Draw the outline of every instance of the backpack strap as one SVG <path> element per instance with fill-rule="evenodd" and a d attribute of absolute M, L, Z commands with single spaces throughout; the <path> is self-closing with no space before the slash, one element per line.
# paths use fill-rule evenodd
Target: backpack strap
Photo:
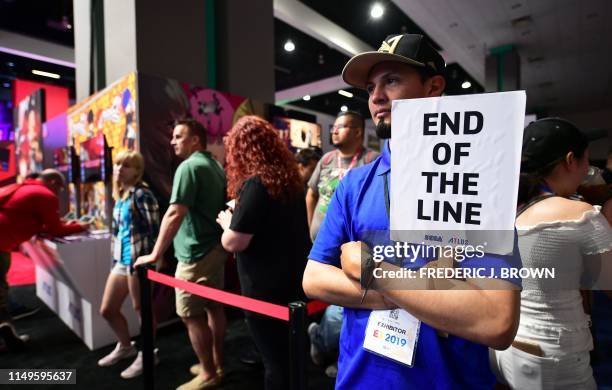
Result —
<path fill-rule="evenodd" d="M 334 150 L 327 153 L 322 157 L 321 161 L 322 165 L 326 166 L 330 164 L 333 160 L 336 155 L 337 151 L 338 150 Z"/>
<path fill-rule="evenodd" d="M 529 208 L 539 202 L 546 199 L 557 196 L 557 195 L 548 193 L 550 194 L 545 194 L 537 196 L 533 198 L 528 202 L 521 205 L 517 210 L 516 218 L 517 218 L 524 212 Z"/>

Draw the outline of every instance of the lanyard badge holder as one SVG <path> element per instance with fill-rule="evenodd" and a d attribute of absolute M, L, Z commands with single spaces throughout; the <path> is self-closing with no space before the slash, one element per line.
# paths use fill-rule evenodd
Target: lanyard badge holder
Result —
<path fill-rule="evenodd" d="M 420 328 L 421 321 L 403 309 L 394 309 L 392 310 L 374 310 L 370 313 L 364 339 L 363 348 L 367 351 L 409 367 L 413 367 Z M 373 280 L 373 270 L 378 267 L 371 256 L 366 261 L 364 268 L 364 274 L 369 277 L 365 286 L 361 301 L 362 303 Z M 390 205 L 387 173 L 383 175 L 384 183 L 385 203 L 387 216 L 390 217 Z"/>

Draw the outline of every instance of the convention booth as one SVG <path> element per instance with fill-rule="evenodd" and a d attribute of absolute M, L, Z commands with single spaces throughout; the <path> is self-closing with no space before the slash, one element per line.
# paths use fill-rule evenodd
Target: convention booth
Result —
<path fill-rule="evenodd" d="M 232 94 L 169 79 L 133 72 L 114 82 L 103 90 L 72 106 L 64 113 L 46 122 L 44 114 L 45 91 L 39 90 L 22 100 L 15 112 L 14 170 L 19 181 L 29 174 L 53 166 L 65 175 L 68 185 L 60 200 L 62 216 L 91 222 L 89 233 L 61 238 L 47 239 L 39 237 L 23 245 L 22 249 L 33 259 L 36 269 L 36 294 L 92 350 L 108 345 L 116 341 L 114 334 L 99 312 L 106 280 L 112 265 L 110 229 L 113 203 L 113 157 L 123 150 L 137 150 L 143 154 L 145 161 L 145 180 L 157 197 L 163 214 L 170 198 L 173 173 L 180 162 L 170 147 L 172 124 L 176 119 L 190 117 L 202 123 L 207 130 L 207 148 L 218 161 L 224 163 L 223 138 L 239 118 L 245 115 L 257 115 L 270 121 L 291 150 L 321 146 L 321 125 L 289 118 L 282 108 Z M 155 315 L 160 323 L 174 316 L 174 291 L 167 286 L 155 285 L 153 293 Z M 132 335 L 139 334 L 139 322 L 128 298 L 122 307 Z"/>

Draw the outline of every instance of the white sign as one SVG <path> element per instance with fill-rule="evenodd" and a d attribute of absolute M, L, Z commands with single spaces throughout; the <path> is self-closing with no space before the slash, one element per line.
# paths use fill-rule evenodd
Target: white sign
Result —
<path fill-rule="evenodd" d="M 393 240 L 417 243 L 433 243 L 442 245 L 472 243 L 485 244 L 485 253 L 510 254 L 513 248 L 514 230 L 526 96 L 524 91 L 507 92 L 392 101 L 391 174 L 391 227 Z"/>

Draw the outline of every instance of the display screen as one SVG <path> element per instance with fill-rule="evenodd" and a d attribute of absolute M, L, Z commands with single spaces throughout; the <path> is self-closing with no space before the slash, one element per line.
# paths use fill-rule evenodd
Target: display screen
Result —
<path fill-rule="evenodd" d="M 91 229 L 94 230 L 108 229 L 107 221 L 106 206 L 106 188 L 104 182 L 99 181 L 94 183 L 81 183 L 80 197 L 81 217 L 86 216 L 91 217 Z"/>
<path fill-rule="evenodd" d="M 10 151 L 7 149 L 0 149 L 0 171 L 7 172 L 8 172 L 9 168 L 10 160 Z"/>
<path fill-rule="evenodd" d="M 44 99 L 44 90 L 41 89 L 36 91 L 19 103 L 14 112 L 15 124 L 15 138 L 17 169 L 18 180 L 22 180 L 31 173 L 39 172 L 43 169 L 42 125 L 45 120 Z"/>
<path fill-rule="evenodd" d="M 74 174 L 73 153 L 73 148 L 68 146 L 66 147 L 58 148 L 54 150 L 53 159 L 54 167 L 58 170 L 64 174 L 68 182 L 73 182 L 76 178 Z"/>
<path fill-rule="evenodd" d="M 92 182 L 103 181 L 106 179 L 105 158 L 105 141 L 103 133 L 98 135 L 85 141 L 80 144 L 81 182 Z"/>
<path fill-rule="evenodd" d="M 321 147 L 321 126 L 318 124 L 295 119 L 280 117 L 275 117 L 273 120 L 273 125 L 279 132 L 280 137 L 284 140 L 288 142 L 291 147 L 298 149 L 302 149 L 312 147 Z"/>

